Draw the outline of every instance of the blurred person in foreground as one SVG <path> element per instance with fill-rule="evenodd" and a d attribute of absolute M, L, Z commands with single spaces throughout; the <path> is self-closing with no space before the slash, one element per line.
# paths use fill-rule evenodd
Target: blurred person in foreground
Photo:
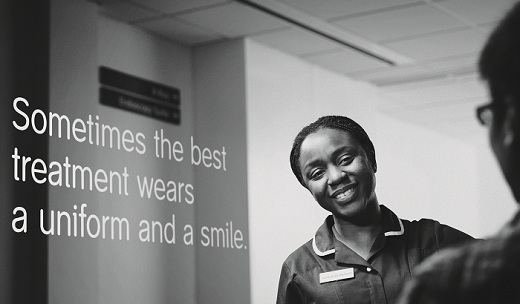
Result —
<path fill-rule="evenodd" d="M 342 116 L 324 116 L 302 129 L 294 141 L 290 156 L 291 168 L 297 179 L 310 193 L 320 206 L 331 213 L 317 230 L 313 238 L 292 253 L 283 264 L 280 277 L 277 304 L 326 303 L 365 303 L 394 304 L 404 283 L 410 277 L 412 269 L 425 258 L 441 248 L 471 239 L 469 235 L 430 219 L 411 221 L 401 219 L 386 206 L 380 205 L 375 192 L 377 167 L 374 146 L 363 128 L 350 118 Z"/>
<path fill-rule="evenodd" d="M 455 303 L 460 304 L 469 303 L 473 304 L 484 303 L 520 303 L 520 212 L 517 212 L 509 223 L 494 236 L 486 240 L 441 251 L 431 257 L 418 267 L 414 277 L 406 286 L 398 303 L 405 304 L 446 304 Z M 516 201 L 520 201 L 520 3 L 517 3 L 494 30 L 482 51 L 479 63 L 480 74 L 487 83 L 492 102 L 477 108 L 477 116 L 480 122 L 488 128 L 490 144 L 506 180 Z"/>

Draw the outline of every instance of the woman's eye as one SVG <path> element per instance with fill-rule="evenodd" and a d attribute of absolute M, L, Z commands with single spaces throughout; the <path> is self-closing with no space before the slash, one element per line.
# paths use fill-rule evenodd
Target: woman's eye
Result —
<path fill-rule="evenodd" d="M 316 169 L 312 171 L 311 171 L 309 175 L 309 178 L 313 180 L 319 179 L 322 175 L 323 177 L 324 170 L 320 169 Z"/>
<path fill-rule="evenodd" d="M 352 163 L 353 158 L 349 156 L 344 156 L 340 158 L 338 162 L 339 165 L 346 165 L 350 163 L 351 161 Z"/>

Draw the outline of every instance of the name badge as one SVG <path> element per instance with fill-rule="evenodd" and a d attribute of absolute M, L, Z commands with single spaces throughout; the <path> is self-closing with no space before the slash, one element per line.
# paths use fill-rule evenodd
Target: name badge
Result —
<path fill-rule="evenodd" d="M 329 282 L 354 278 L 354 268 L 348 268 L 344 269 L 333 271 L 322 273 L 319 274 L 320 285 L 321 284 Z"/>

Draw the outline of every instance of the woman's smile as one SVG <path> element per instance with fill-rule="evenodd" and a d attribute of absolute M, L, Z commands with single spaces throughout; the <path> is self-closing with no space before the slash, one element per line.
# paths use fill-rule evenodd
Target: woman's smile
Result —
<path fill-rule="evenodd" d="M 347 203 L 353 198 L 355 194 L 355 189 L 356 191 L 358 183 L 352 183 L 347 185 L 346 185 L 332 192 L 333 193 L 329 196 L 333 199 L 338 203 L 343 204 Z"/>

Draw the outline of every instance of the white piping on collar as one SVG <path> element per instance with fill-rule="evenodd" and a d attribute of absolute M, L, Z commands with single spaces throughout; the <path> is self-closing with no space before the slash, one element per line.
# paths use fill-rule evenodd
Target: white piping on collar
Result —
<path fill-rule="evenodd" d="M 316 238 L 314 235 L 312 242 L 313 249 L 315 253 L 319 256 L 327 256 L 327 255 L 335 253 L 335 248 L 330 249 L 325 251 L 322 251 L 317 247 L 316 242 Z M 398 218 L 400 229 L 399 231 L 389 231 L 384 233 L 385 236 L 396 236 L 403 235 L 404 233 L 404 227 L 400 218 Z"/>
<path fill-rule="evenodd" d="M 324 251 L 319 250 L 316 244 L 316 240 L 315 235 L 312 242 L 313 249 L 315 253 L 319 256 L 324 256 L 335 253 L 335 248 L 334 248 Z"/>
<path fill-rule="evenodd" d="M 400 226 L 400 230 L 398 231 L 389 231 L 384 233 L 385 236 L 396 236 L 403 235 L 404 233 L 404 227 L 400 218 L 398 218 L 398 219 Z"/>

